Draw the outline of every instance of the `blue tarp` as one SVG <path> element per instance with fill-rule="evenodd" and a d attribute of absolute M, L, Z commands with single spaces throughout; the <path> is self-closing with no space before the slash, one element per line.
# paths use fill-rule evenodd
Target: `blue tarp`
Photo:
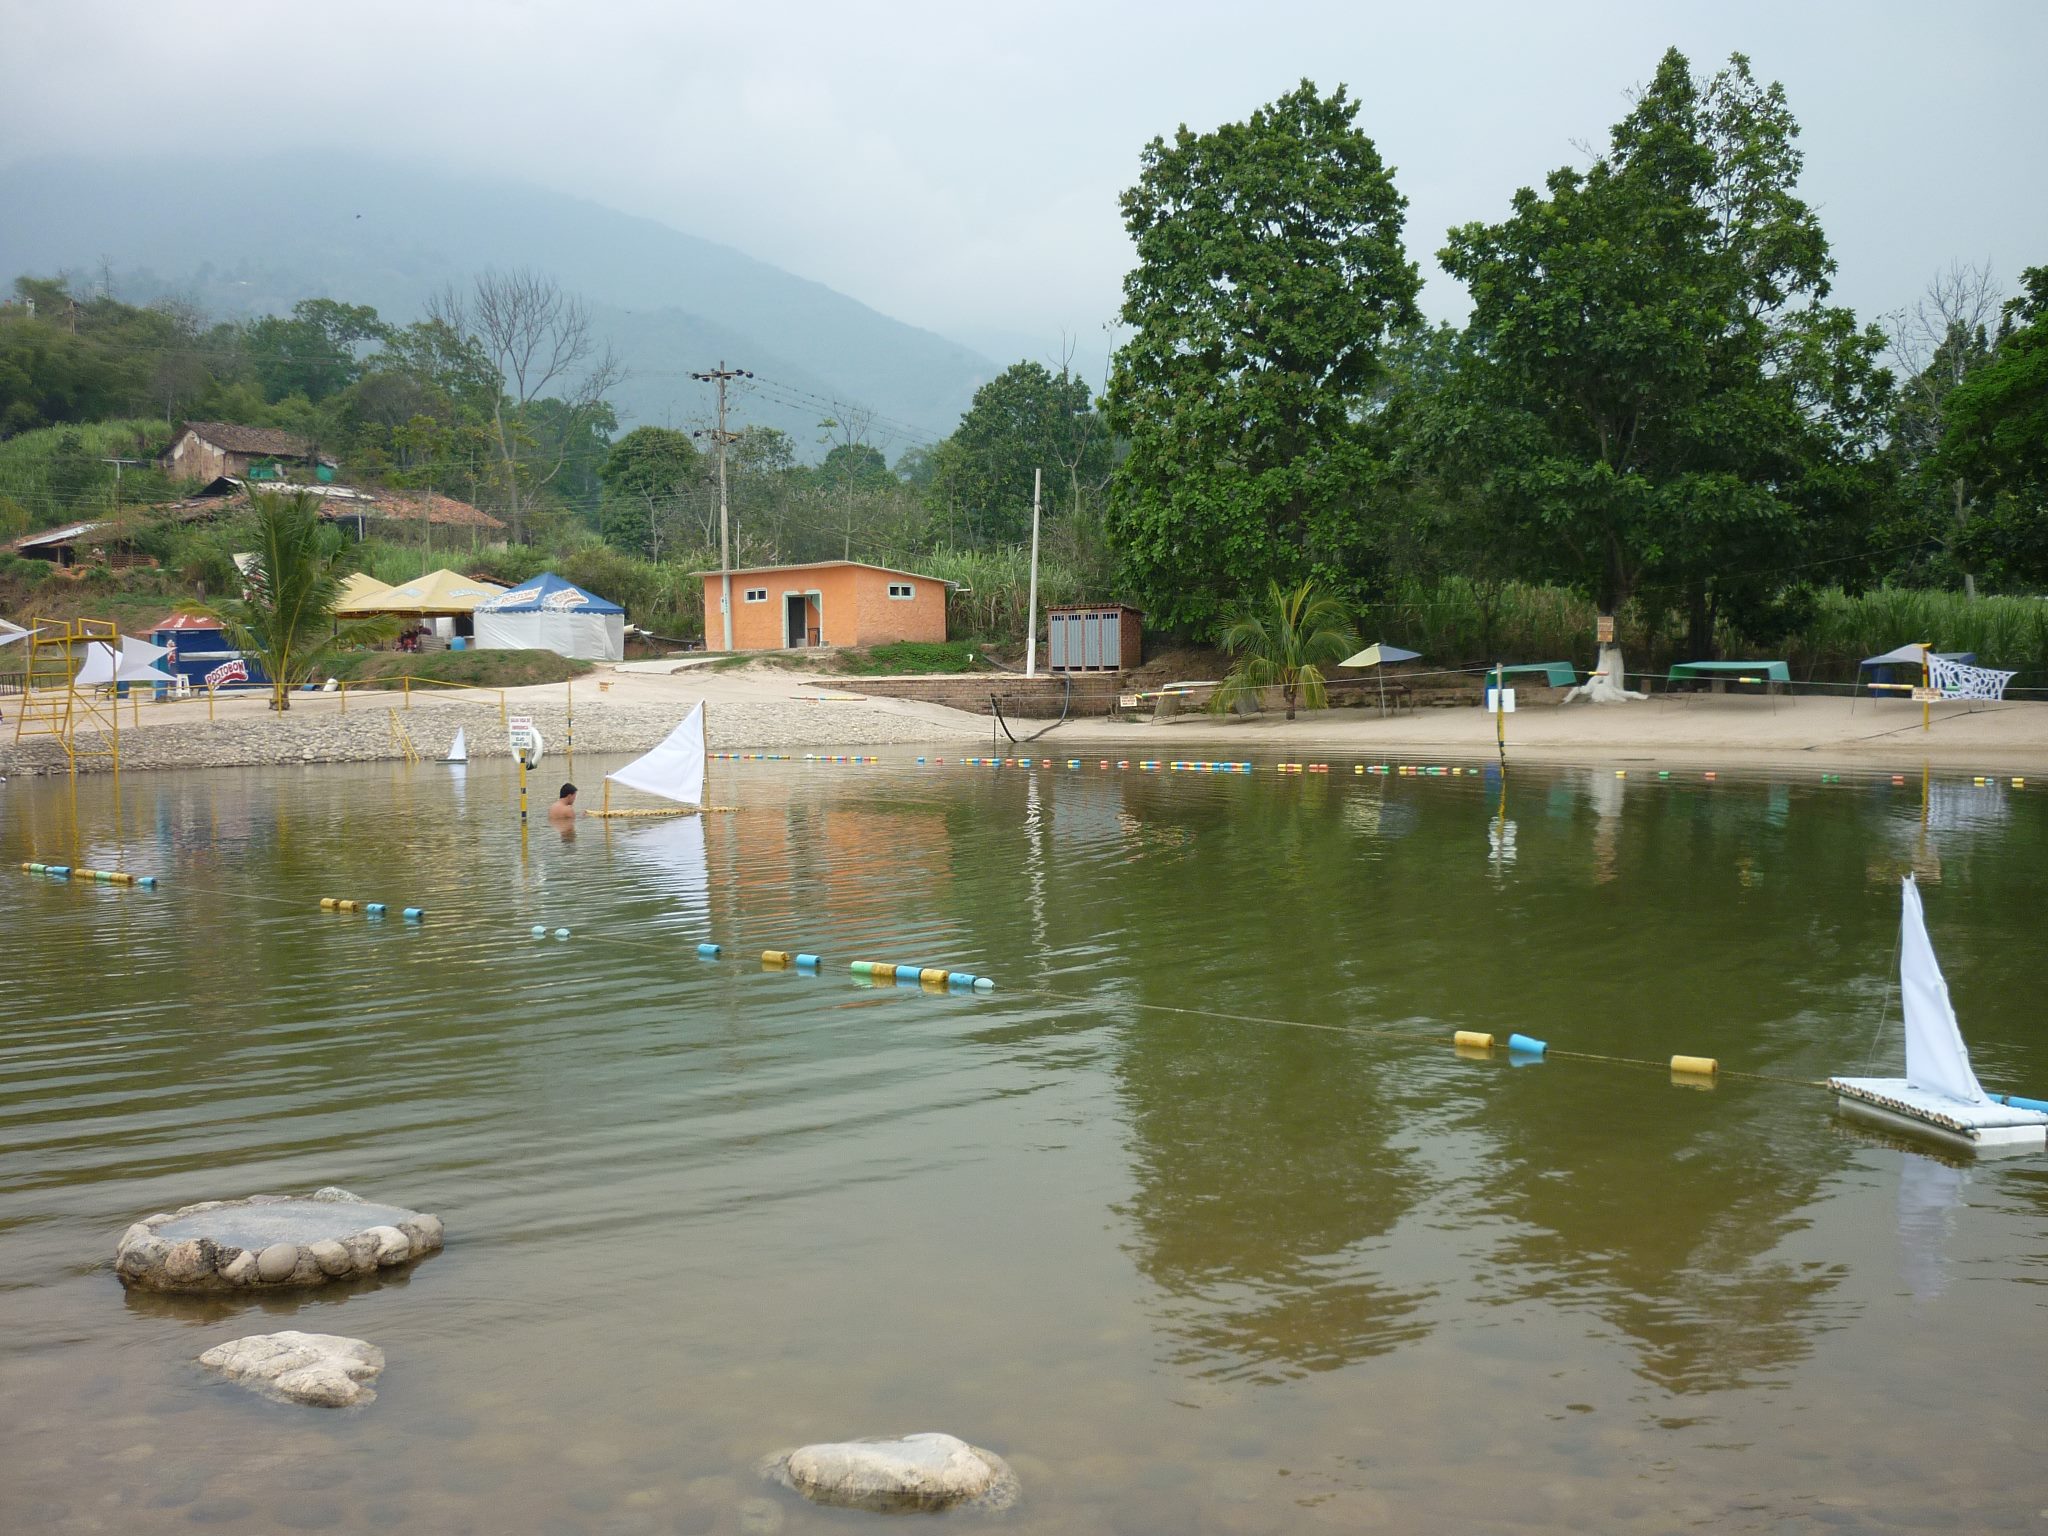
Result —
<path fill-rule="evenodd" d="M 624 609 L 619 605 L 581 588 L 552 572 L 546 572 L 479 606 L 478 612 L 505 613 L 568 612 L 623 615 Z"/>

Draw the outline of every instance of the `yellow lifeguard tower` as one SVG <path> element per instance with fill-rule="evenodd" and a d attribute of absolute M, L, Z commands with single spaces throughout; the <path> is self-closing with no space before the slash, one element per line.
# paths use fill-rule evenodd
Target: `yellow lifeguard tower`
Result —
<path fill-rule="evenodd" d="M 118 686 L 110 675 L 103 686 L 79 683 L 79 671 L 91 654 L 89 647 L 96 641 L 118 658 L 122 639 L 111 621 L 84 619 L 68 621 L 34 618 L 22 699 L 17 715 L 16 742 L 43 734 L 57 738 L 65 753 L 71 773 L 77 773 L 80 763 L 103 759 L 114 771 L 119 771 Z"/>

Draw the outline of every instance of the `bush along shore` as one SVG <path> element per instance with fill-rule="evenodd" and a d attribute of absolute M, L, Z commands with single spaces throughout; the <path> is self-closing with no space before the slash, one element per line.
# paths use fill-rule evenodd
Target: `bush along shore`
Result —
<path fill-rule="evenodd" d="M 144 705 L 145 725 L 132 729 L 123 713 L 118 754 L 123 771 L 384 761 L 404 757 L 385 708 L 361 709 L 345 716 L 328 709 L 295 709 L 280 717 L 266 712 L 210 721 L 204 718 L 149 722 L 152 706 Z M 826 710 L 799 702 L 723 702 L 711 714 L 708 739 L 714 750 L 766 750 L 925 743 L 953 739 L 960 733 L 933 722 L 883 708 L 841 702 Z M 422 760 L 443 758 L 458 728 L 465 729 L 469 754 L 480 759 L 510 755 L 497 706 L 437 701 L 396 716 Z M 675 728 L 680 712 L 670 705 L 614 704 L 575 715 L 573 744 L 579 753 L 644 753 Z M 67 773 L 66 757 L 54 737 L 31 737 L 15 743 L 10 721 L 0 738 L 0 777 Z M 515 711 L 531 717 L 546 741 L 549 761 L 562 756 L 569 745 L 569 720 L 562 706 L 515 705 Z M 81 758 L 80 771 L 105 771 L 106 757 Z M 81 733 L 81 748 L 98 739 Z"/>

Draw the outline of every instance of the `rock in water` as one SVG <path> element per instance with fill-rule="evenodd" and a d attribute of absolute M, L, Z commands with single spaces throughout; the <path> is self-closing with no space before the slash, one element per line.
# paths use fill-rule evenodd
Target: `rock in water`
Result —
<path fill-rule="evenodd" d="M 439 1217 L 410 1209 L 366 1202 L 344 1190 L 327 1186 L 308 1196 L 257 1195 L 234 1201 L 209 1201 L 146 1217 L 124 1231 L 116 1250 L 116 1271 L 125 1286 L 149 1290 L 197 1292 L 322 1284 L 407 1264 L 442 1247 L 445 1232 Z"/>
<path fill-rule="evenodd" d="M 888 1512 L 943 1510 L 961 1505 L 998 1511 L 1013 1505 L 1019 1492 L 1016 1476 L 1000 1457 L 943 1433 L 924 1432 L 899 1438 L 814 1444 L 772 1457 L 763 1466 L 764 1474 L 816 1503 Z"/>
<path fill-rule="evenodd" d="M 324 1334 L 285 1331 L 272 1334 L 246 1336 L 208 1350 L 198 1358 L 200 1363 L 251 1389 L 277 1400 L 338 1407 L 370 1402 L 377 1395 L 368 1383 L 383 1371 L 384 1357 L 381 1350 L 360 1339 Z"/>

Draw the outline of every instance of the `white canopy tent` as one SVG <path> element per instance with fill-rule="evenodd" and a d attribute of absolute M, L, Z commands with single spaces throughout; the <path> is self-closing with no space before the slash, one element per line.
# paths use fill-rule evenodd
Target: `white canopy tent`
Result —
<path fill-rule="evenodd" d="M 567 657 L 609 661 L 623 661 L 625 614 L 621 606 L 580 588 L 553 573 L 545 573 L 479 606 L 474 612 L 475 642 L 479 649 L 547 649 Z"/>

